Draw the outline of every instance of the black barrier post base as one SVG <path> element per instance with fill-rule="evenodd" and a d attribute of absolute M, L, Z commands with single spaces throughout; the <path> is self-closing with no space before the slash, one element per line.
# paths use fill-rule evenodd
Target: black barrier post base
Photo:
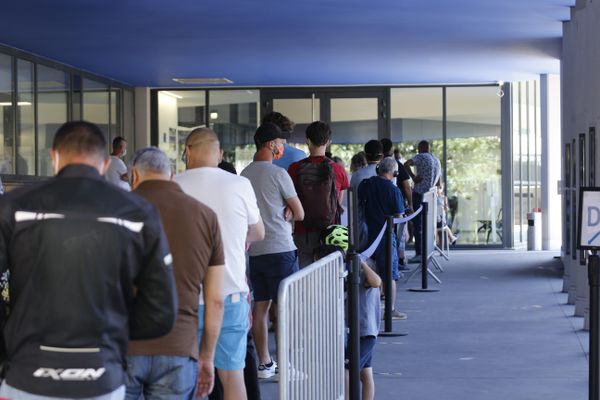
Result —
<path fill-rule="evenodd" d="M 595 250 L 593 250 L 588 262 L 588 275 L 590 290 L 590 323 L 589 346 L 589 400 L 600 400 L 600 389 L 599 380 L 600 340 L 599 336 L 600 325 L 600 270 L 600 258 Z"/>
<path fill-rule="evenodd" d="M 392 251 L 396 251 L 392 245 L 392 240 L 394 229 L 394 220 L 393 216 L 386 217 L 387 224 L 385 234 L 385 270 L 383 282 L 385 286 L 385 299 L 384 322 L 384 331 L 379 332 L 379 336 L 390 337 L 408 336 L 408 332 L 396 332 L 392 331 L 392 312 L 393 306 L 392 289 L 395 284 L 392 278 Z"/>

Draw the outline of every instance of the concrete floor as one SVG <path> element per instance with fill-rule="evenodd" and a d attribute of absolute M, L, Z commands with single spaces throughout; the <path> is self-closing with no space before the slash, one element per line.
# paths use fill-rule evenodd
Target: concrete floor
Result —
<path fill-rule="evenodd" d="M 398 285 L 397 309 L 408 313 L 408 320 L 394 322 L 395 329 L 409 332 L 408 336 L 391 338 L 379 337 L 375 350 L 374 365 L 376 388 L 376 399 L 447 400 L 509 400 L 562 399 L 575 400 L 587 398 L 588 350 L 588 333 L 582 331 L 583 319 L 572 317 L 574 307 L 566 305 L 567 296 L 562 292 L 561 262 L 552 258 L 556 253 L 545 252 L 479 251 L 452 252 L 450 260 L 442 263 L 446 272 L 438 274 L 443 281 L 437 293 L 413 293 L 405 289 L 420 286 L 420 277 L 415 277 L 406 285 L 402 280 Z M 263 399 L 277 399 L 277 384 L 273 382 L 262 382 Z"/>

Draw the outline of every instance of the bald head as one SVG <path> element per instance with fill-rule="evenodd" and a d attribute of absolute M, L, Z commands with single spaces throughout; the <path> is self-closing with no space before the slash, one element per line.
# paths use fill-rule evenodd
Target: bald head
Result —
<path fill-rule="evenodd" d="M 215 132 L 208 128 L 197 128 L 192 131 L 186 139 L 185 150 L 187 157 L 187 169 L 205 167 L 218 167 L 220 156 L 220 145 L 219 140 Z"/>

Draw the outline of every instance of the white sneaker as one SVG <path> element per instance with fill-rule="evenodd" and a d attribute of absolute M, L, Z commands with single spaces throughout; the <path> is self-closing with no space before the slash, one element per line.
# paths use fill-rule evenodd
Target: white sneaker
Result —
<path fill-rule="evenodd" d="M 257 374 L 259 379 L 267 379 L 272 377 L 278 374 L 278 370 L 277 363 L 273 360 L 272 359 L 270 365 L 264 364 L 259 364 L 258 368 L 258 372 Z"/>

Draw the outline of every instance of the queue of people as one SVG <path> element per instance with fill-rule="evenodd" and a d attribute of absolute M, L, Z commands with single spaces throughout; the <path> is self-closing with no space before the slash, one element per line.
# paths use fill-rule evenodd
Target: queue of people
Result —
<path fill-rule="evenodd" d="M 82 121 L 65 123 L 57 132 L 50 152 L 55 177 L 36 185 L 17 189 L 0 197 L 0 268 L 3 380 L 0 396 L 23 399 L 85 398 L 96 399 L 181 399 L 212 395 L 211 399 L 260 399 L 259 379 L 277 378 L 278 366 L 268 347 L 268 325 L 277 304 L 279 282 L 332 250 L 347 250 L 341 242 L 325 243 L 324 234 L 342 221 L 344 191 L 351 186 L 358 191 L 359 203 L 363 204 L 369 242 L 373 242 L 387 215 L 403 216 L 413 212 L 413 203 L 440 178 L 439 160 L 432 155 L 426 142 L 419 143 L 419 154 L 402 165 L 389 140 L 370 140 L 351 161 L 351 180 L 341 162 L 325 155 L 333 137 L 329 125 L 318 120 L 305 129 L 309 156 L 287 144 L 295 123 L 276 111 L 265 116 L 254 137 L 257 151 L 253 162 L 238 175 L 223 166 L 223 154 L 217 134 L 209 128 L 198 128 L 189 133 L 182 156 L 187 171 L 174 176 L 168 156 L 154 146 L 134 152 L 129 171 L 122 159 L 127 152 L 127 142 L 121 137 L 113 139 L 111 157 L 105 156 L 105 137 L 95 125 Z M 361 368 L 365 369 L 363 398 L 374 398 L 371 361 L 380 319 L 379 296 L 385 256 L 383 242 L 363 268 L 363 282 L 369 302 L 377 297 L 377 305 L 360 309 L 369 322 L 361 341 Z M 397 280 L 405 263 L 406 228 L 402 226 L 394 234 L 393 280 Z M 406 314 L 392 310 L 393 319 L 407 319 Z M 395 305 L 395 284 L 390 295 Z"/>

